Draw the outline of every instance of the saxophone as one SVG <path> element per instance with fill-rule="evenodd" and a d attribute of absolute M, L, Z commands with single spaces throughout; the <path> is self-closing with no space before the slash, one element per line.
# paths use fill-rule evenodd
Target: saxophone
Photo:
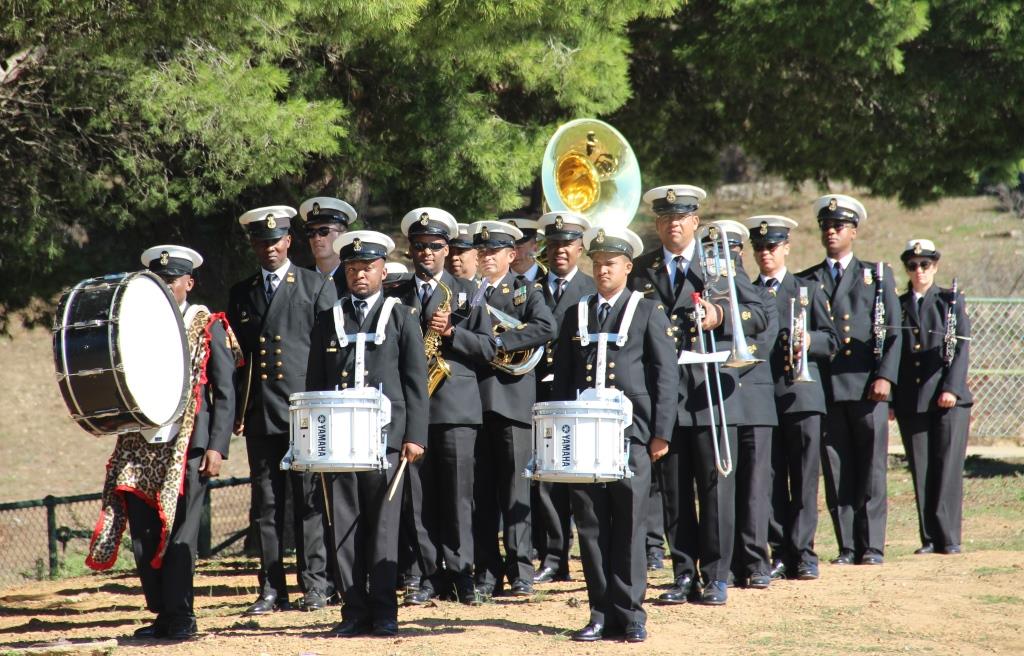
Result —
<path fill-rule="evenodd" d="M 451 374 L 451 368 L 441 354 L 441 337 L 434 328 L 429 328 L 424 336 L 424 350 L 428 363 L 428 371 L 427 382 L 428 396 L 432 396 L 443 380 Z M 451 308 L 450 302 L 452 295 L 451 289 L 439 279 L 437 283 L 440 290 L 444 295 L 443 299 L 437 310 L 443 312 L 450 312 Z"/>

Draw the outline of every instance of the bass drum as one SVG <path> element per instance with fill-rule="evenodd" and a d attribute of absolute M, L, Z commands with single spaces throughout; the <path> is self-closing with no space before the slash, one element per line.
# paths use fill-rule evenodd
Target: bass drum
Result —
<path fill-rule="evenodd" d="M 73 419 L 85 430 L 95 435 L 118 434 L 163 426 L 179 419 L 185 407 L 190 383 L 190 357 L 181 313 L 167 286 L 160 277 L 148 271 L 112 274 L 82 281 L 65 293 L 59 303 L 53 334 L 53 349 L 58 386 Z"/>

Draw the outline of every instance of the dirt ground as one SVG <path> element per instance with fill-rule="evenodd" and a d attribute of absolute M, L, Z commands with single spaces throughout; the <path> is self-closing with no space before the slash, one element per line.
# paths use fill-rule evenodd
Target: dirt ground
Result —
<path fill-rule="evenodd" d="M 1021 552 L 985 551 L 953 556 L 901 556 L 880 567 L 823 565 L 820 581 L 777 581 L 768 591 L 732 590 L 728 606 L 717 608 L 689 605 L 670 607 L 648 606 L 650 639 L 641 647 L 611 641 L 587 645 L 571 642 L 566 635 L 587 622 L 586 596 L 578 561 L 574 562 L 574 581 L 547 585 L 530 600 L 504 599 L 473 608 L 450 602 L 400 611 L 400 636 L 393 639 L 336 639 L 325 634 L 339 620 L 337 606 L 313 613 L 285 612 L 258 619 L 240 618 L 238 614 L 254 597 L 252 563 L 242 560 L 215 561 L 202 566 L 197 578 L 196 599 L 201 635 L 190 643 L 134 642 L 126 637 L 150 617 L 144 608 L 137 580 L 132 575 L 100 576 L 35 584 L 0 595 L 0 650 L 38 646 L 64 638 L 74 643 L 117 639 L 116 654 L 425 654 L 609 654 L 631 649 L 647 654 L 1024 654 L 1023 569 Z M 667 584 L 671 576 L 664 570 L 653 575 L 652 586 Z"/>

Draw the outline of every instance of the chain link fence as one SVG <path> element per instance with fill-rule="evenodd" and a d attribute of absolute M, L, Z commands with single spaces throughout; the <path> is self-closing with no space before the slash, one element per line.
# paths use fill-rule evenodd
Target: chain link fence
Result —
<path fill-rule="evenodd" d="M 969 385 L 974 398 L 970 436 L 971 443 L 987 443 L 998 440 L 1012 440 L 1024 446 L 1024 299 L 1002 298 L 967 298 L 967 311 L 970 318 L 973 338 L 970 347 Z"/>
<path fill-rule="evenodd" d="M 64 497 L 56 497 L 0 504 L 0 589 L 28 581 L 67 575 L 86 574 L 84 560 L 93 530 L 99 517 L 101 494 L 96 493 Z M 205 558 L 218 554 L 240 553 L 249 527 L 250 489 L 248 477 L 210 480 L 200 531 L 199 557 Z M 116 569 L 134 569 L 129 530 L 124 535 Z"/>

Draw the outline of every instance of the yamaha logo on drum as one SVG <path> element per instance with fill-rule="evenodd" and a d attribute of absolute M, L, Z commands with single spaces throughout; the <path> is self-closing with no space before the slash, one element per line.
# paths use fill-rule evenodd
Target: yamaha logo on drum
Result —
<path fill-rule="evenodd" d="M 566 423 L 561 425 L 561 463 L 563 468 L 570 468 L 572 463 L 571 457 L 572 453 L 572 440 L 571 436 L 572 428 L 571 424 Z"/>
<path fill-rule="evenodd" d="M 327 457 L 327 429 L 328 417 L 324 414 L 319 414 L 316 418 L 316 441 L 317 457 Z"/>

